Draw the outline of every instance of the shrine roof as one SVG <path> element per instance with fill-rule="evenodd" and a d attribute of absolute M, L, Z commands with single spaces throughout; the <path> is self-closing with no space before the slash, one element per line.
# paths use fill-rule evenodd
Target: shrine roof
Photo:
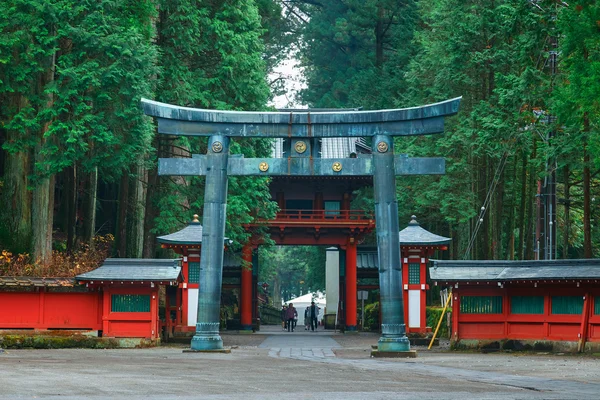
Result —
<path fill-rule="evenodd" d="M 202 240 L 203 228 L 199 220 L 199 216 L 195 214 L 192 221 L 188 223 L 188 226 L 174 233 L 157 237 L 158 243 L 176 245 L 189 245 L 187 246 L 202 245 Z M 225 243 L 229 242 L 229 238 L 225 237 Z"/>
<path fill-rule="evenodd" d="M 481 260 L 477 261 L 433 260 L 433 266 L 429 270 L 432 281 L 454 282 L 479 281 L 492 281 L 505 282 L 522 280 L 527 281 L 552 280 L 569 280 L 596 279 L 600 278 L 600 259 L 574 259 L 572 260 L 510 261 Z"/>
<path fill-rule="evenodd" d="M 48 287 L 73 287 L 75 284 L 75 278 L 51 277 L 18 277 L 0 276 L 0 287 Z"/>
<path fill-rule="evenodd" d="M 115 258 L 109 258 L 98 268 L 92 271 L 77 276 L 76 280 L 81 281 L 145 281 L 149 282 L 154 281 L 176 281 L 180 278 L 181 272 L 180 259 L 137 259 Z"/>
<path fill-rule="evenodd" d="M 442 245 L 450 243 L 453 239 L 434 234 L 422 228 L 416 220 L 416 216 L 413 215 L 407 227 L 400 231 L 400 245 Z"/>
<path fill-rule="evenodd" d="M 378 255 L 377 251 L 357 251 L 357 268 L 362 269 L 378 269 Z"/>

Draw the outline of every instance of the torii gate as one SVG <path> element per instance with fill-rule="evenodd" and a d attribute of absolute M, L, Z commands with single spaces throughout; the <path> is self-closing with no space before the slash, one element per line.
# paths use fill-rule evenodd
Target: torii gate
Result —
<path fill-rule="evenodd" d="M 443 133 L 444 117 L 457 114 L 461 97 L 442 102 L 413 108 L 369 111 L 313 112 L 264 112 L 222 111 L 188 108 L 142 99 L 144 113 L 158 119 L 158 133 L 185 136 L 209 136 L 207 155 L 195 155 L 191 158 L 159 159 L 159 175 L 194 176 L 206 175 L 200 274 L 201 289 L 199 293 L 196 332 L 191 342 L 191 350 L 203 351 L 223 349 L 223 344 L 219 332 L 219 324 L 223 261 L 223 248 L 226 219 L 227 188 L 229 175 L 281 176 L 285 175 L 304 176 L 358 176 L 372 175 L 374 184 L 375 212 L 379 263 L 380 303 L 382 334 L 378 342 L 379 352 L 403 352 L 411 350 L 406 334 L 403 310 L 398 215 L 395 175 L 445 174 L 445 162 L 443 158 L 410 158 L 405 155 L 393 155 L 393 137 Z M 310 147 L 314 139 L 332 137 L 371 137 L 373 154 L 363 157 L 343 159 L 326 159 L 314 158 Z M 229 157 L 230 137 L 275 138 L 287 138 L 291 140 L 291 153 L 286 159 Z"/>

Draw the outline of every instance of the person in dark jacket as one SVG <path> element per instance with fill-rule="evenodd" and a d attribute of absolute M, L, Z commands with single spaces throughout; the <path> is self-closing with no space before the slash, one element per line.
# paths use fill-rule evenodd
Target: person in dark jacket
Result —
<path fill-rule="evenodd" d="M 319 307 L 313 302 L 311 302 L 311 306 L 309 307 L 309 311 L 311 323 L 311 330 L 314 331 L 318 328 L 318 323 Z"/>
<path fill-rule="evenodd" d="M 298 315 L 296 310 L 292 303 L 289 303 L 286 313 L 287 323 L 287 328 L 288 332 L 293 332 L 294 330 L 294 320 Z"/>
<path fill-rule="evenodd" d="M 304 322 L 305 330 L 309 330 L 310 322 L 310 308 L 308 307 L 305 308 L 304 317 Z"/>
<path fill-rule="evenodd" d="M 283 331 L 285 331 L 287 327 L 287 306 L 284 304 L 282 307 L 281 313 L 281 317 L 282 327 Z"/>

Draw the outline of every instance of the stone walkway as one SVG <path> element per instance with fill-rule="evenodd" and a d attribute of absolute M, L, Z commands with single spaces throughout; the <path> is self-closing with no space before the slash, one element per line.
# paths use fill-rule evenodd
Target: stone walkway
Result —
<path fill-rule="evenodd" d="M 342 347 L 334 339 L 330 337 L 331 333 L 322 331 L 313 332 L 304 330 L 293 332 L 273 331 L 269 331 L 269 336 L 260 344 L 259 348 L 269 349 L 269 356 L 279 358 L 289 358 L 303 360 L 314 361 L 318 359 L 330 358 L 335 357 L 333 349 Z"/>

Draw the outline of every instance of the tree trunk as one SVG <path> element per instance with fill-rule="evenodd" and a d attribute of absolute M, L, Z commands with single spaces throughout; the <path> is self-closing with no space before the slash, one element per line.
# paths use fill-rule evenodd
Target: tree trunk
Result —
<path fill-rule="evenodd" d="M 521 187 L 521 195 L 519 213 L 518 222 L 519 220 L 519 238 L 517 254 L 517 259 L 524 259 L 524 245 L 526 238 L 526 225 L 525 212 L 528 205 L 527 198 L 527 156 L 523 150 L 522 155 Z"/>
<path fill-rule="evenodd" d="M 66 220 L 67 240 L 67 253 L 71 254 L 75 249 L 77 218 L 77 211 L 76 207 L 77 203 L 77 166 L 75 165 L 66 169 L 67 182 L 66 182 L 67 212 L 65 216 Z"/>
<path fill-rule="evenodd" d="M 504 172 L 502 170 L 495 192 L 496 205 L 494 211 L 494 228 L 492 232 L 493 248 L 493 259 L 496 260 L 503 258 L 503 252 L 504 248 L 502 240 L 503 220 L 504 194 Z"/>
<path fill-rule="evenodd" d="M 25 149 L 15 152 L 6 152 L 5 161 L 2 192 L 2 228 L 3 240 L 12 251 L 18 253 L 25 253 L 30 250 L 31 240 L 31 197 L 27 188 L 29 183 L 30 163 L 29 152 Z M 7 130 L 7 143 L 18 142 L 23 139 L 21 132 Z M 13 104 L 11 108 L 20 109 L 26 105 L 26 99 L 20 95 L 13 95 Z"/>
<path fill-rule="evenodd" d="M 96 211 L 98 180 L 98 170 L 96 166 L 89 173 L 87 177 L 84 203 L 83 236 L 83 242 L 87 244 L 92 248 L 94 247 L 94 241 L 96 221 Z"/>
<path fill-rule="evenodd" d="M 584 206 L 583 209 L 584 241 L 583 245 L 584 249 L 584 258 L 592 258 L 593 256 L 591 236 L 591 205 L 590 207 L 591 189 L 590 184 L 591 180 L 591 176 L 589 164 L 590 164 L 590 157 L 588 149 L 587 140 L 584 140 L 583 147 L 584 160 L 583 173 L 583 202 Z M 586 112 L 584 115 L 584 132 L 589 132 L 589 119 Z"/>
<path fill-rule="evenodd" d="M 515 246 L 515 238 L 516 222 L 515 218 L 517 201 L 518 196 L 517 191 L 518 186 L 517 183 L 517 168 L 518 160 L 515 156 L 515 161 L 513 171 L 512 180 L 513 184 L 512 199 L 512 203 L 509 207 L 508 226 L 509 234 L 508 253 L 506 258 L 510 260 L 514 260 Z"/>
<path fill-rule="evenodd" d="M 51 263 L 52 259 L 52 232 L 54 187 L 51 183 L 55 180 L 50 176 L 41 176 L 32 191 L 32 257 L 35 263 L 43 265 L 47 265 Z M 44 94 L 46 86 L 54 81 L 56 58 L 55 51 L 47 60 L 46 69 L 44 73 L 40 73 L 36 89 L 37 95 L 46 97 L 46 103 L 41 107 L 49 109 L 53 106 L 54 98 L 54 94 Z M 50 120 L 44 123 L 38 134 L 37 141 L 32 159 L 34 163 L 43 169 L 42 173 L 48 173 L 48 168 L 44 165 L 45 157 L 42 150 L 45 146 L 47 141 L 46 134 L 50 126 Z M 54 27 L 50 27 L 50 31 L 54 31 Z"/>
<path fill-rule="evenodd" d="M 159 195 L 159 180 L 157 166 L 154 166 L 153 168 L 147 171 L 147 182 L 146 193 L 145 212 L 143 238 L 144 238 L 142 254 L 142 258 L 154 258 L 156 253 L 156 234 L 151 231 L 154 226 L 154 222 L 158 212 L 155 202 L 156 199 Z M 158 135 L 155 133 L 154 146 L 160 154 L 160 149 L 158 145 Z"/>
<path fill-rule="evenodd" d="M 127 226 L 127 214 L 128 208 L 127 203 L 129 199 L 129 175 L 128 171 L 124 171 L 120 181 L 117 219 L 116 226 L 116 243 L 115 247 L 117 250 L 117 257 L 126 257 L 127 241 L 126 242 Z"/>
<path fill-rule="evenodd" d="M 527 205 L 526 217 L 527 223 L 527 227 L 524 233 L 525 253 L 525 259 L 530 260 L 534 258 L 535 243 L 532 239 L 534 212 L 533 208 L 534 192 L 536 190 L 535 181 L 535 168 L 532 164 L 529 174 L 529 181 L 528 185 L 529 189 L 528 194 L 526 197 Z M 532 159 L 536 159 L 537 155 L 536 139 L 534 138 Z"/>
<path fill-rule="evenodd" d="M 485 214 L 481 223 L 480 231 L 481 235 L 481 240 L 479 241 L 481 245 L 480 251 L 478 259 L 489 259 L 490 257 L 489 247 L 490 237 L 489 233 L 490 225 L 489 223 L 490 217 L 489 209 L 485 210 Z M 489 162 L 484 155 L 484 157 L 481 161 L 479 171 L 479 181 L 480 205 L 484 205 L 488 189 L 487 180 Z"/>
<path fill-rule="evenodd" d="M 49 184 L 54 180 L 49 178 L 40 178 L 32 192 L 32 211 L 31 215 L 32 219 L 32 258 L 35 264 L 46 265 L 50 264 L 52 257 L 51 249 L 52 231 L 53 207 L 51 207 L 51 200 L 54 196 L 49 193 L 54 191 L 54 187 Z"/>
<path fill-rule="evenodd" d="M 140 258 L 142 255 L 142 250 L 144 235 L 144 213 L 145 191 L 142 178 L 146 173 L 139 164 L 136 168 L 136 174 L 129 181 L 129 199 L 127 203 L 127 213 L 129 217 L 126 224 L 127 228 L 126 240 L 127 244 L 126 249 L 126 256 L 129 258 Z"/>
<path fill-rule="evenodd" d="M 570 226 L 571 222 L 570 221 L 570 173 L 568 165 L 563 168 L 564 192 L 564 219 L 563 242 L 563 250 L 562 259 L 569 259 L 569 252 Z"/>

